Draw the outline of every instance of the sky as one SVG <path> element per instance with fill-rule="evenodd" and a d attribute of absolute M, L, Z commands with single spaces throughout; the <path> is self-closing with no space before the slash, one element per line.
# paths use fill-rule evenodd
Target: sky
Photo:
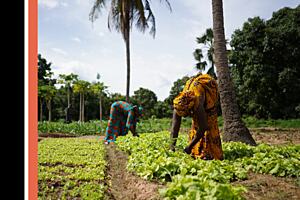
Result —
<path fill-rule="evenodd" d="M 126 94 L 126 54 L 125 43 L 120 33 L 108 29 L 107 23 L 109 4 L 102 12 L 98 19 L 93 23 L 89 20 L 89 14 L 95 0 L 38 0 L 38 53 L 48 61 L 52 63 L 51 67 L 55 79 L 60 74 L 68 74 L 73 73 L 78 74 L 80 79 L 91 82 L 96 81 L 97 73 L 101 75 L 100 81 L 106 84 L 110 93 L 117 93 Z M 204 34 L 207 28 L 212 28 L 212 18 L 211 1 L 205 0 L 169 0 L 173 11 L 169 10 L 164 0 L 152 0 L 150 4 L 156 20 L 156 34 L 154 38 L 149 34 L 149 30 L 141 33 L 133 26 L 130 39 L 131 65 L 130 96 L 141 87 L 149 89 L 155 93 L 160 101 L 168 97 L 173 83 L 178 79 L 186 75 L 190 76 L 198 72 L 194 68 L 196 62 L 193 56 L 193 51 L 201 46 L 196 42 L 196 38 Z M 225 37 L 230 40 L 232 33 L 237 29 L 241 29 L 244 22 L 253 17 L 258 16 L 265 20 L 272 18 L 272 13 L 284 7 L 294 8 L 299 4 L 299 0 L 223 0 Z"/>

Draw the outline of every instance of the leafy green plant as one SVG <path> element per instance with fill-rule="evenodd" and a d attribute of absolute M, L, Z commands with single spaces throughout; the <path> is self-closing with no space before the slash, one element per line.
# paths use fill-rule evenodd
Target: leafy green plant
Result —
<path fill-rule="evenodd" d="M 187 199 L 196 197 L 214 199 L 241 199 L 241 194 L 246 188 L 230 186 L 230 183 L 236 180 L 246 179 L 249 171 L 287 177 L 299 177 L 300 171 L 300 163 L 299 159 L 300 155 L 300 145 L 279 146 L 274 147 L 264 144 L 255 147 L 236 142 L 223 143 L 224 159 L 223 161 L 214 160 L 210 161 L 206 161 L 199 159 L 193 159 L 188 155 L 183 153 L 183 149 L 187 144 L 187 137 L 182 134 L 178 137 L 176 152 L 169 151 L 170 138 L 169 140 L 169 132 L 165 131 L 156 133 L 145 133 L 140 135 L 140 137 L 134 137 L 130 135 L 117 138 L 117 144 L 119 149 L 125 151 L 130 154 L 127 167 L 129 171 L 134 171 L 140 176 L 148 180 L 157 179 L 163 182 L 170 182 L 165 190 L 160 193 L 167 199 Z"/>
<path fill-rule="evenodd" d="M 38 147 L 38 175 L 39 189 L 38 193 L 39 199 L 70 199 L 77 198 L 94 200 L 95 199 L 103 199 L 105 190 L 104 179 L 105 175 L 104 171 L 106 166 L 104 146 L 95 139 L 81 139 L 77 138 L 59 139 L 54 139 L 45 139 L 39 142 Z"/>

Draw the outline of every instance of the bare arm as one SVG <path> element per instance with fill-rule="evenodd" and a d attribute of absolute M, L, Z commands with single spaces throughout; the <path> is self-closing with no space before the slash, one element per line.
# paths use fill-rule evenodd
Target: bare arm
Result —
<path fill-rule="evenodd" d="M 200 140 L 204 135 L 205 131 L 209 130 L 208 129 L 207 116 L 203 105 L 204 103 L 204 98 L 202 98 L 201 100 L 200 98 L 200 103 L 199 107 L 195 109 L 194 115 L 194 119 L 198 121 L 199 127 L 196 133 L 196 135 L 191 142 L 185 149 L 185 152 L 189 154 L 191 153 L 191 151 L 195 144 L 199 142 Z"/>
<path fill-rule="evenodd" d="M 171 142 L 170 149 L 173 151 L 175 151 L 175 147 L 178 136 L 179 131 L 181 123 L 181 117 L 178 115 L 177 114 L 175 110 L 173 112 L 172 125 L 170 137 L 171 138 Z"/>

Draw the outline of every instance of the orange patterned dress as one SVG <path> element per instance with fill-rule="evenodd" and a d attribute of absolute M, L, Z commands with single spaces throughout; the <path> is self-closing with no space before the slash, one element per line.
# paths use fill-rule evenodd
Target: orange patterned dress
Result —
<path fill-rule="evenodd" d="M 179 116 L 192 116 L 192 127 L 189 133 L 189 143 L 195 137 L 197 129 L 201 126 L 195 118 L 194 113 L 200 102 L 200 96 L 205 94 L 205 100 L 204 105 L 205 111 L 207 115 L 208 125 L 208 129 L 205 133 L 203 138 L 194 146 L 192 150 L 191 155 L 196 158 L 207 159 L 212 159 L 223 160 L 223 155 L 222 146 L 219 132 L 217 120 L 217 110 L 216 106 L 218 101 L 218 90 L 217 83 L 212 77 L 207 74 L 203 74 L 199 73 L 187 81 L 183 90 L 173 101 L 176 112 Z"/>

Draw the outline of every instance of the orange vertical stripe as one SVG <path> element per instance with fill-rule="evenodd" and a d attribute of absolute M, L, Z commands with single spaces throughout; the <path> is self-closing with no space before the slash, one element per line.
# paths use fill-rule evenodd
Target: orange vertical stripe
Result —
<path fill-rule="evenodd" d="M 28 0 L 28 32 L 29 30 L 28 37 L 28 69 L 24 69 L 28 71 L 28 88 L 29 86 L 28 93 L 28 126 L 28 137 L 28 145 L 29 149 L 28 150 L 29 155 L 28 156 L 28 189 L 29 189 L 28 194 L 30 200 L 36 200 L 38 196 L 38 158 L 37 154 L 38 140 L 37 135 L 38 137 L 38 128 L 37 124 L 38 120 L 37 109 L 38 105 L 37 103 L 38 99 L 37 90 L 38 77 L 37 56 L 37 35 L 38 31 L 37 30 L 37 24 L 38 16 L 37 18 L 38 10 L 38 0 Z"/>

